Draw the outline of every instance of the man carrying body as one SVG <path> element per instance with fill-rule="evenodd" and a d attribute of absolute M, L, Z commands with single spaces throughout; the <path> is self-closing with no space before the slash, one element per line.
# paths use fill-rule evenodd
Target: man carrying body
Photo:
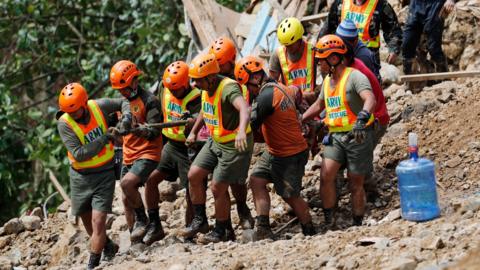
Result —
<path fill-rule="evenodd" d="M 303 116 L 303 121 L 318 115 L 325 107 L 326 115 L 324 121 L 329 130 L 328 138 L 325 142 L 324 157 L 322 161 L 320 192 L 326 224 L 330 228 L 334 227 L 334 209 L 336 205 L 336 191 L 335 184 L 336 174 L 342 165 L 346 165 L 350 184 L 354 225 L 361 225 L 365 211 L 365 194 L 363 185 L 365 176 L 371 170 L 373 158 L 373 142 L 374 138 L 373 129 L 374 117 L 372 113 L 376 105 L 375 98 L 367 78 L 360 72 L 346 66 L 344 62 L 344 56 L 347 51 L 345 44 L 337 35 L 326 35 L 319 40 L 315 49 L 315 57 L 319 59 L 319 64 L 323 72 L 329 72 L 322 85 L 322 91 L 318 99 Z"/>
<path fill-rule="evenodd" d="M 144 185 L 148 179 L 151 172 L 156 168 L 160 158 L 162 147 L 162 138 L 159 129 L 146 126 L 145 124 L 162 123 L 161 107 L 157 98 L 149 92 L 144 90 L 139 86 L 138 77 L 141 73 L 135 64 L 127 60 L 123 60 L 116 63 L 112 68 L 110 74 L 110 80 L 113 89 L 118 89 L 125 99 L 122 105 L 124 107 L 130 108 L 131 115 L 123 115 L 121 122 L 121 133 L 126 134 L 123 138 L 123 163 L 121 185 L 123 193 L 123 201 L 125 209 L 125 214 L 130 233 L 130 239 L 133 244 L 141 242 L 147 231 L 150 231 L 152 226 L 160 223 L 159 218 L 158 208 L 149 210 L 148 213 L 150 224 L 148 221 L 142 199 L 138 190 L 139 186 Z M 132 123 L 136 126 L 132 129 Z"/>
<path fill-rule="evenodd" d="M 257 163 L 250 177 L 250 183 L 254 199 L 257 215 L 256 219 L 255 236 L 256 240 L 268 238 L 273 238 L 269 220 L 270 202 L 269 192 L 266 187 L 268 183 L 273 182 L 276 191 L 292 208 L 299 219 L 302 227 L 302 231 L 306 236 L 315 234 L 308 205 L 300 196 L 303 175 L 308 158 L 308 146 L 302 134 L 301 125 L 297 112 L 297 104 L 302 102 L 297 100 L 297 89 L 284 86 L 269 78 L 263 69 L 263 64 L 257 57 L 247 56 L 239 61 L 235 70 L 235 76 L 238 82 L 248 87 L 250 91 L 259 93 L 253 108 L 251 125 L 254 130 L 261 128 L 263 136 L 268 147 L 268 151 L 264 151 L 261 158 Z"/>
<path fill-rule="evenodd" d="M 57 126 L 61 138 L 67 150 L 70 163 L 70 181 L 72 208 L 72 214 L 80 217 L 87 232 L 91 238 L 89 263 L 86 269 L 92 269 L 99 265 L 102 249 L 104 254 L 104 259 L 112 259 L 119 247 L 106 236 L 106 223 L 107 213 L 111 213 L 115 185 L 113 136 L 108 130 L 106 119 L 109 114 L 121 110 L 122 99 L 110 99 L 88 100 L 88 94 L 80 83 L 70 83 L 63 88 L 59 97 L 59 109 Z"/>
<path fill-rule="evenodd" d="M 244 184 L 247 176 L 253 149 L 253 138 L 249 122 L 249 112 L 248 105 L 243 97 L 241 89 L 236 81 L 218 74 L 220 70 L 214 55 L 210 54 L 201 54 L 194 58 L 189 68 L 189 76 L 202 91 L 202 110 L 192 130 L 187 139 L 187 143 L 193 143 L 203 121 L 209 130 L 211 136 L 194 161 L 188 173 L 189 183 L 194 212 L 194 217 L 192 223 L 183 233 L 183 237 L 193 237 L 197 232 L 208 232 L 208 222 L 205 209 L 206 195 L 204 180 L 209 173 L 213 173 L 211 188 L 215 201 L 215 213 L 216 223 L 214 229 L 198 241 L 204 243 L 234 240 L 235 236 L 231 223 L 230 212 L 230 200 L 228 190 L 228 186 L 232 184 Z"/>
<path fill-rule="evenodd" d="M 158 207 L 160 200 L 158 184 L 165 179 L 169 181 L 176 181 L 178 176 L 180 179 L 180 186 L 186 189 L 186 197 L 187 207 L 185 215 L 186 226 L 188 226 L 192 220 L 193 210 L 188 188 L 188 179 L 187 175 L 191 163 L 189 159 L 187 146 L 185 145 L 186 135 L 195 122 L 195 119 L 200 110 L 201 102 L 200 90 L 191 87 L 189 83 L 188 70 L 188 65 L 182 61 L 177 61 L 170 64 L 163 73 L 163 88 L 159 93 L 161 101 L 164 121 L 165 124 L 174 121 L 182 120 L 185 114 L 190 113 L 192 118 L 188 118 L 189 123 L 185 126 L 170 127 L 162 129 L 162 133 L 168 138 L 168 142 L 163 146 L 160 162 L 155 170 L 151 173 L 146 185 L 145 194 L 145 198 L 148 211 L 153 211 L 158 212 Z M 163 238 L 164 234 L 160 220 L 150 220 L 150 226 L 143 240 L 148 245 Z"/>

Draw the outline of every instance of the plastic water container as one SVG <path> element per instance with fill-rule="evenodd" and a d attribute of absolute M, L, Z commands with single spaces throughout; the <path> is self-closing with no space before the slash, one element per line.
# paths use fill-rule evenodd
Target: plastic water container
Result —
<path fill-rule="evenodd" d="M 409 145 L 410 159 L 400 162 L 396 169 L 396 173 L 398 177 L 398 185 L 400 194 L 401 212 L 402 218 L 413 221 L 425 221 L 433 219 L 440 215 L 440 209 L 438 204 L 435 175 L 435 167 L 433 162 L 424 158 L 418 158 L 417 137 L 415 133 L 409 133 Z"/>

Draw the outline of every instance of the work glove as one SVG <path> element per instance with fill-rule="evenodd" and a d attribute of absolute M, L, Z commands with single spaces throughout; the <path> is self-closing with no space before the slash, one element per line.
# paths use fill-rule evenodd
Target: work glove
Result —
<path fill-rule="evenodd" d="M 116 138 L 117 134 L 118 136 L 118 131 L 113 127 L 109 127 L 106 133 L 104 134 L 105 136 L 108 140 L 109 141 L 114 142 Z"/>
<path fill-rule="evenodd" d="M 121 120 L 118 124 L 118 130 L 120 135 L 122 135 L 122 136 L 127 134 L 130 133 L 130 132 L 132 128 L 132 117 L 131 113 L 128 113 L 123 115 Z"/>
<path fill-rule="evenodd" d="M 142 125 L 142 124 L 140 125 L 134 129 L 132 131 L 133 134 L 138 137 L 147 138 L 149 135 L 149 127 L 146 125 Z"/>
<path fill-rule="evenodd" d="M 363 110 L 358 113 L 356 122 L 355 123 L 352 131 L 355 142 L 360 144 L 364 142 L 367 135 L 367 133 L 366 126 L 371 115 L 368 111 L 364 110 Z"/>

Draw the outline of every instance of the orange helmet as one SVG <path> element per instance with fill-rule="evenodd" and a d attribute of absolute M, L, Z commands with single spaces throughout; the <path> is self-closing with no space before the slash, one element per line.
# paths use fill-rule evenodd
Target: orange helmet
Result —
<path fill-rule="evenodd" d="M 236 56 L 236 48 L 234 42 L 230 39 L 226 37 L 220 37 L 214 41 L 210 47 L 209 52 L 210 54 L 214 54 L 219 65 L 222 65 L 228 62 L 232 62 L 235 60 Z"/>
<path fill-rule="evenodd" d="M 254 56 L 247 56 L 243 58 L 235 65 L 234 76 L 235 74 L 235 79 L 241 84 L 245 84 L 248 82 L 250 74 L 251 74 L 258 71 L 263 70 L 263 65 L 262 61 L 258 58 Z"/>
<path fill-rule="evenodd" d="M 133 62 L 126 60 L 121 60 L 116 63 L 112 68 L 110 72 L 110 81 L 113 89 L 121 89 L 130 86 L 131 83 L 134 77 L 138 76 L 142 73 Z"/>
<path fill-rule="evenodd" d="M 192 61 L 189 66 L 189 76 L 192 78 L 202 78 L 207 76 L 211 74 L 214 74 L 219 73 L 220 70 L 219 65 L 215 57 L 215 55 L 211 54 L 198 54 Z"/>
<path fill-rule="evenodd" d="M 76 111 L 82 107 L 85 108 L 88 100 L 88 95 L 86 91 L 82 85 L 78 83 L 70 83 L 65 86 L 61 91 L 59 97 L 59 106 L 60 110 L 66 113 L 71 113 Z"/>
<path fill-rule="evenodd" d="M 315 53 L 315 58 L 326 58 L 333 53 L 343 54 L 342 55 L 347 53 L 347 48 L 342 39 L 335 35 L 333 35 L 329 34 L 331 35 L 326 35 L 321 38 L 317 43 L 314 49 Z"/>
<path fill-rule="evenodd" d="M 188 87 L 189 79 L 188 75 L 189 69 L 188 65 L 182 61 L 177 61 L 172 63 L 168 66 L 164 72 L 163 77 L 163 83 L 164 87 L 170 90 L 176 90 L 182 87 Z"/>

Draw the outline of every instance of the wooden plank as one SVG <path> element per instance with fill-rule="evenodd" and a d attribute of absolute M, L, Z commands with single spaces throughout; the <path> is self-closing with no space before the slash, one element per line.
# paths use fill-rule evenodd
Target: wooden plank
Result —
<path fill-rule="evenodd" d="M 253 26 L 255 22 L 256 16 L 254 15 L 249 14 L 245 13 L 241 13 L 239 21 L 238 23 L 234 30 L 235 34 L 242 37 L 247 38 L 250 32 L 250 30 Z"/>
<path fill-rule="evenodd" d="M 211 20 L 209 19 L 209 15 L 205 11 L 203 3 L 198 3 L 204 0 L 182 0 L 183 3 L 187 11 L 187 13 L 192 22 L 193 25 L 199 37 L 201 43 L 204 48 L 216 39 L 217 34 Z"/>
<path fill-rule="evenodd" d="M 54 174 L 53 173 L 49 168 L 48 170 L 49 178 L 50 180 L 54 185 L 56 189 L 60 194 L 65 201 L 70 205 L 71 205 L 71 201 L 69 197 L 65 191 L 62 186 L 58 181 Z"/>
<path fill-rule="evenodd" d="M 480 70 L 475 70 L 473 71 L 459 71 L 453 72 L 433 73 L 421 74 L 405 75 L 399 77 L 402 82 L 415 81 L 438 80 L 452 78 L 471 77 L 480 76 Z"/>
<path fill-rule="evenodd" d="M 322 13 L 306 16 L 301 19 L 301 22 L 318 22 L 322 20 L 323 19 L 327 18 L 329 13 L 327 12 L 323 12 L 325 13 Z"/>

